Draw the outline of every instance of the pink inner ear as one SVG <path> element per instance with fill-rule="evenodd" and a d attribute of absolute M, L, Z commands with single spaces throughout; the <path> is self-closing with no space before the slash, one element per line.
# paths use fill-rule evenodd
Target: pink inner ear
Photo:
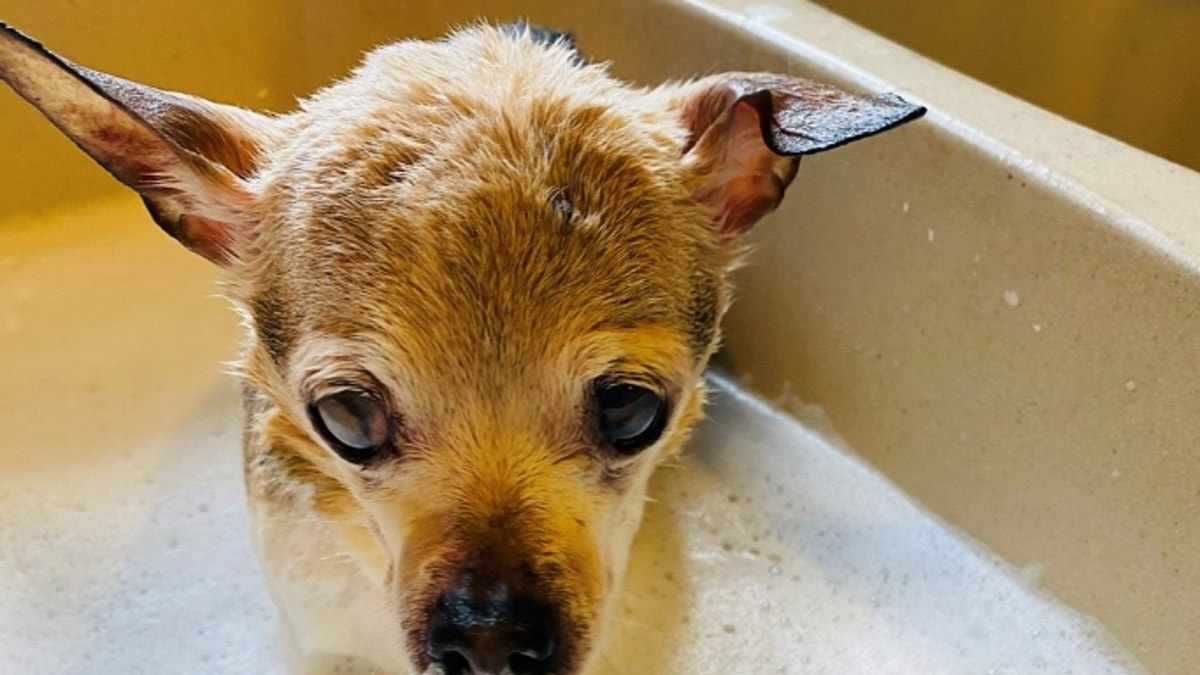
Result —
<path fill-rule="evenodd" d="M 714 208 L 714 226 L 722 236 L 732 236 L 748 230 L 757 220 L 778 206 L 799 165 L 799 156 L 821 152 L 888 130 L 920 116 L 925 110 L 889 93 L 867 98 L 804 79 L 769 73 L 732 73 L 712 77 L 681 89 L 676 100 L 682 121 L 691 134 L 683 152 L 688 169 L 700 184 L 696 189 L 696 198 Z"/>
<path fill-rule="evenodd" d="M 710 127 L 694 151 L 706 155 L 700 160 L 703 166 L 710 167 L 709 186 L 696 196 L 701 202 L 711 205 L 716 211 L 716 228 L 721 235 L 741 234 L 777 206 L 783 197 L 786 184 L 792 176 L 797 159 L 781 157 L 773 153 L 763 141 L 762 123 L 756 109 L 747 102 L 738 102 L 727 114 L 727 120 L 719 120 Z"/>
<path fill-rule="evenodd" d="M 112 115 L 93 129 L 90 140 L 77 141 L 89 154 L 120 180 L 135 189 L 147 183 L 153 178 L 171 174 L 180 164 L 177 158 L 164 150 L 161 140 L 150 135 L 146 129 L 119 118 Z"/>
<path fill-rule="evenodd" d="M 227 224 L 201 217 L 185 215 L 180 218 L 182 231 L 179 239 L 192 242 L 189 247 L 210 261 L 223 265 L 231 262 L 234 258 L 234 244 L 230 228 Z"/>
<path fill-rule="evenodd" d="M 269 132 L 270 122 L 252 113 L 150 88 L 72 64 L 0 22 L 0 79 L 35 106 L 64 133 L 118 179 L 141 194 L 156 222 L 186 246 L 217 262 L 230 263 L 238 229 L 244 229 L 253 197 L 242 180 L 250 175 L 257 155 L 256 130 Z"/>

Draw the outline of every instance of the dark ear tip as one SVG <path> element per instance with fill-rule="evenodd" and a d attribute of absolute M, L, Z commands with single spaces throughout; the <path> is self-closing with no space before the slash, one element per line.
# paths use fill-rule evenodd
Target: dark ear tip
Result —
<path fill-rule="evenodd" d="M 7 38 L 26 45 L 39 53 L 46 54 L 50 53 L 48 49 L 40 42 L 0 19 L 0 38 Z"/>
<path fill-rule="evenodd" d="M 887 114 L 882 116 L 881 125 L 876 131 L 872 131 L 869 135 L 885 131 L 918 119 L 924 116 L 929 111 L 926 107 L 913 103 L 894 93 L 889 92 L 879 96 L 874 100 L 884 103 L 881 107 L 890 109 Z"/>
<path fill-rule="evenodd" d="M 2 37 L 19 40 L 29 41 L 29 38 L 15 28 L 4 21 L 0 20 L 0 37 Z"/>
<path fill-rule="evenodd" d="M 896 124 L 900 124 L 917 119 L 925 115 L 929 110 L 925 107 L 911 102 L 897 94 L 888 92 L 879 96 L 875 100 L 886 101 L 888 105 L 895 108 L 898 112 Z"/>
<path fill-rule="evenodd" d="M 36 43 L 34 40 L 3 20 L 0 20 L 0 31 L 6 35 L 26 42 L 32 42 Z"/>
<path fill-rule="evenodd" d="M 764 140 L 775 154 L 783 156 L 797 156 L 815 154 L 838 148 L 844 145 L 882 133 L 922 117 L 928 111 L 925 107 L 913 103 L 894 93 L 886 93 L 867 98 L 858 98 L 860 104 L 847 109 L 832 105 L 826 114 L 803 119 L 804 124 L 793 126 L 787 113 L 776 113 L 771 121 L 764 120 Z"/>

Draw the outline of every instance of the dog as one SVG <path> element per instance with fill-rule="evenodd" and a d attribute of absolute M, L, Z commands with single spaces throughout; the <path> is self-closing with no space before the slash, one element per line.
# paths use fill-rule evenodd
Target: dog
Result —
<path fill-rule="evenodd" d="M 383 672 L 504 675 L 584 674 L 601 647 L 654 468 L 678 452 L 703 409 L 705 367 L 720 342 L 720 321 L 731 300 L 727 274 L 743 257 L 742 235 L 781 201 L 801 158 L 917 119 L 925 110 L 894 95 L 863 97 L 788 75 L 731 72 L 646 89 L 623 84 L 578 53 L 569 34 L 518 24 L 465 27 L 438 41 L 402 41 L 375 49 L 349 77 L 315 93 L 290 114 L 268 115 L 149 87 L 73 64 L 0 23 L 0 77 L 110 173 L 141 195 L 155 223 L 183 245 L 225 269 L 224 291 L 248 327 L 237 367 L 245 407 L 244 464 L 253 539 L 271 591 L 306 673 L 346 658 Z"/>

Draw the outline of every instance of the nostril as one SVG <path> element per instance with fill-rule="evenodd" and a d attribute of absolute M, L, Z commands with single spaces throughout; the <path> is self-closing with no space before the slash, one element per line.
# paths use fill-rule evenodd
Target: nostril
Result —
<path fill-rule="evenodd" d="M 471 664 L 465 657 L 456 652 L 449 652 L 442 658 L 434 662 L 442 664 L 444 675 L 471 675 L 473 671 Z"/>
<path fill-rule="evenodd" d="M 457 651 L 463 644 L 463 631 L 458 627 L 448 622 L 440 622 L 432 625 L 429 631 L 426 644 L 426 652 L 434 661 L 442 661 L 448 655 L 457 655 Z"/>
<path fill-rule="evenodd" d="M 518 638 L 509 659 L 511 664 L 515 670 L 526 662 L 543 662 L 549 659 L 554 655 L 556 645 L 552 627 L 548 613 L 542 612 L 537 614 L 528 614 L 524 616 L 518 632 Z"/>
<path fill-rule="evenodd" d="M 431 612 L 425 650 L 433 662 L 442 666 L 447 675 L 488 675 L 511 672 L 515 675 L 539 675 L 551 672 L 557 646 L 552 612 L 543 604 L 527 598 L 513 598 L 505 594 L 490 593 L 479 596 L 459 591 L 442 595 Z"/>

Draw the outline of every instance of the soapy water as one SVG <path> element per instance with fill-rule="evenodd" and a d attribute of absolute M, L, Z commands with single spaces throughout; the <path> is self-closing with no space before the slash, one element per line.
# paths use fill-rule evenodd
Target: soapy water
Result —
<path fill-rule="evenodd" d="M 630 643 L 617 642 L 610 672 L 644 672 L 619 665 L 636 664 L 651 643 L 667 646 L 645 672 L 672 673 L 1136 673 L 1145 671 L 1091 620 L 1051 600 L 1032 586 L 1039 568 L 1012 569 L 933 518 L 856 457 L 745 392 L 723 377 L 711 376 L 715 393 L 709 418 L 680 468 L 662 471 L 654 484 L 659 507 L 649 512 L 636 552 L 641 561 L 629 574 L 624 620 L 630 621 Z"/>
<path fill-rule="evenodd" d="M 281 631 L 249 544 L 240 462 L 240 411 L 235 386 L 218 372 L 217 361 L 231 351 L 237 328 L 221 302 L 179 314 L 179 298 L 204 294 L 211 272 L 205 264 L 180 265 L 180 251 L 145 224 L 138 203 L 126 199 L 113 206 L 92 206 L 31 230 L 0 227 L 0 250 L 15 258 L 0 277 L 0 312 L 18 319 L 0 338 L 0 477 L 0 674 L 284 673 Z M 598 658 L 598 675 L 666 675 L 921 673 L 1137 673 L 1143 668 L 1108 639 L 1101 626 L 1038 593 L 1035 568 L 1013 571 L 930 516 L 852 454 L 745 393 L 728 380 L 715 375 L 710 413 L 679 462 L 658 470 L 609 642 Z M 31 307 L 20 291 L 39 277 L 56 289 L 55 303 Z M 105 233 L 83 246 L 62 246 L 83 231 Z"/>
<path fill-rule="evenodd" d="M 1139 667 L 1104 638 L 1100 627 L 1039 595 L 1015 572 L 1009 571 L 926 515 L 871 470 L 790 419 L 776 413 L 722 379 L 713 379 L 716 401 L 684 461 L 659 471 L 609 642 L 599 659 L 600 673 L 1112 673 L 1137 672 Z M 10 656 L 0 671 L 16 673 L 263 673 L 284 671 L 276 620 L 248 545 L 237 457 L 236 405 L 218 401 L 196 426 L 181 430 L 180 449 L 200 426 L 222 431 L 167 457 L 148 450 L 157 466 L 136 467 L 138 454 L 111 473 L 143 475 L 139 482 L 111 476 L 119 490 L 108 496 L 92 495 L 90 505 L 68 496 L 79 477 L 0 492 L 4 539 L 0 555 L 0 652 Z"/>

